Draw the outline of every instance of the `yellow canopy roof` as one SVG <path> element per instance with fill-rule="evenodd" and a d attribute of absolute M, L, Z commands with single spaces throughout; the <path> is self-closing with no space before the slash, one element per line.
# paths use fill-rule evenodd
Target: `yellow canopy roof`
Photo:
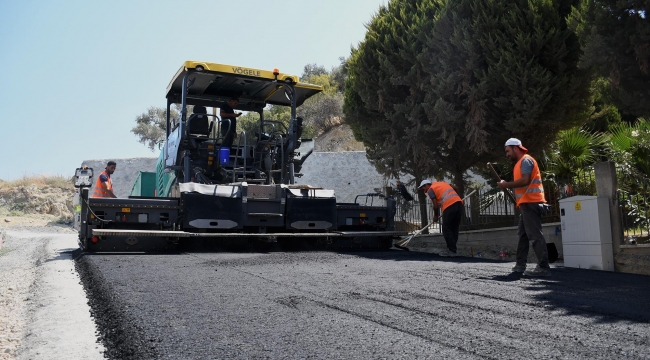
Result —
<path fill-rule="evenodd" d="M 268 104 L 290 106 L 290 101 L 285 93 L 286 84 L 292 84 L 296 91 L 296 102 L 299 107 L 306 99 L 324 90 L 322 86 L 304 83 L 300 83 L 298 76 L 280 73 L 276 76 L 272 71 L 220 64 L 195 61 L 186 61 L 174 76 L 167 88 L 167 98 L 173 103 L 180 103 L 183 77 L 189 72 L 193 72 L 188 79 L 189 87 L 187 101 L 188 105 L 199 105 L 216 107 L 234 97 L 239 97 L 238 109 L 245 110 L 260 110 Z"/>

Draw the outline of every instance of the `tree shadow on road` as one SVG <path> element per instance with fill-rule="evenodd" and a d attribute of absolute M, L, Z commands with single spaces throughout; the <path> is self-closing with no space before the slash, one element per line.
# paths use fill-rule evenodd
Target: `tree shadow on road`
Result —
<path fill-rule="evenodd" d="M 650 313 L 647 306 L 650 295 L 650 276 L 593 270 L 558 267 L 553 269 L 551 277 L 533 278 L 519 274 L 500 275 L 479 278 L 501 282 L 522 282 L 522 290 L 532 292 L 532 298 L 539 302 L 548 309 L 561 309 L 568 315 L 576 315 L 594 317 L 597 322 L 610 323 L 624 320 L 638 322 L 650 323 Z"/>

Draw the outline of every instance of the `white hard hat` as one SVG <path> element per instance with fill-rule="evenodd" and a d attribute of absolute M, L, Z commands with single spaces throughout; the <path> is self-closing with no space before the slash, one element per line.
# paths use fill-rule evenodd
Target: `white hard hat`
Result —
<path fill-rule="evenodd" d="M 506 141 L 505 146 L 516 146 L 520 148 L 525 153 L 529 152 L 528 151 L 522 144 L 522 143 L 519 139 L 515 138 L 511 138 Z"/>
<path fill-rule="evenodd" d="M 418 189 L 423 187 L 424 185 L 431 184 L 432 182 L 431 180 L 427 179 L 423 180 L 422 180 L 418 188 Z"/>

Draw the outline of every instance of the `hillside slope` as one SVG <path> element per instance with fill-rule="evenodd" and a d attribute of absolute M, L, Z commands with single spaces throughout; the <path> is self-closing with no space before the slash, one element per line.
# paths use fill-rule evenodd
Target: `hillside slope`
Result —
<path fill-rule="evenodd" d="M 315 138 L 315 152 L 331 152 L 354 151 L 366 151 L 363 143 L 356 141 L 354 138 L 351 128 L 345 124 L 341 124 Z"/>

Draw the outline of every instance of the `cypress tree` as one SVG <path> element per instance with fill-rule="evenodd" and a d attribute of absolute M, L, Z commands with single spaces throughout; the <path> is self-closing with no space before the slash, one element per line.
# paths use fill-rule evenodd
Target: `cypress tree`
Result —
<path fill-rule="evenodd" d="M 449 175 L 457 185 L 463 188 L 463 174 L 471 167 L 503 156 L 503 144 L 508 137 L 519 137 L 534 154 L 549 144 L 559 131 L 585 120 L 589 97 L 587 76 L 577 68 L 580 51 L 577 36 L 567 27 L 566 18 L 578 0 L 517 0 L 506 2 L 495 0 L 393 0 L 376 14 L 368 25 L 366 37 L 352 53 L 349 63 L 349 76 L 346 92 L 344 112 L 358 139 L 366 145 L 369 156 L 379 169 L 389 174 L 399 171 L 410 172 L 418 180 L 428 175 Z"/>

